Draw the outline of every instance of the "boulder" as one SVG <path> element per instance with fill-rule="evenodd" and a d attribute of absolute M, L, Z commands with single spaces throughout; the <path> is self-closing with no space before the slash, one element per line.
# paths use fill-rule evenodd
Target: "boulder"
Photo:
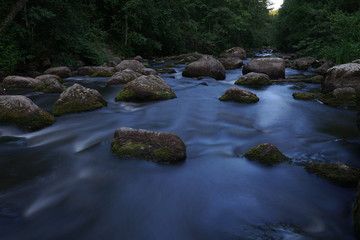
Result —
<path fill-rule="evenodd" d="M 38 106 L 28 98 L 24 96 L 18 95 L 5 95 L 0 97 L 0 122 L 16 125 L 16 126 L 32 131 L 40 129 L 50 125 L 55 122 L 55 117 L 50 114 Z"/>
<path fill-rule="evenodd" d="M 59 76 L 53 75 L 42 75 L 35 78 L 40 81 L 35 85 L 34 90 L 39 91 L 37 92 L 54 93 L 60 93 L 64 91 L 66 89 L 64 85 L 60 83 L 61 79 Z"/>
<path fill-rule="evenodd" d="M 142 69 L 138 71 L 140 73 L 144 75 L 157 75 L 157 71 L 151 68 L 142 68 Z"/>
<path fill-rule="evenodd" d="M 284 59 L 278 58 L 257 58 L 245 64 L 243 68 L 243 74 L 246 74 L 252 72 L 262 73 L 266 74 L 271 78 L 269 79 L 274 79 L 285 78 L 285 64 Z"/>
<path fill-rule="evenodd" d="M 199 60 L 190 64 L 186 66 L 182 74 L 185 77 L 195 78 L 202 77 L 211 77 L 217 80 L 224 80 L 226 77 L 225 69 L 221 63 L 216 59 L 207 55 Z"/>
<path fill-rule="evenodd" d="M 306 70 L 312 66 L 316 61 L 316 59 L 312 57 L 304 57 L 296 59 L 293 62 L 293 68 L 301 70 Z"/>
<path fill-rule="evenodd" d="M 70 68 L 65 66 L 61 66 L 59 67 L 55 67 L 47 69 L 44 73 L 45 74 L 49 74 L 56 75 L 62 78 L 67 78 L 71 76 L 72 74 L 72 72 Z"/>
<path fill-rule="evenodd" d="M 261 73 L 256 73 L 253 72 L 249 73 L 240 77 L 235 83 L 235 84 L 240 85 L 270 85 L 271 83 L 269 76 L 265 74 Z"/>
<path fill-rule="evenodd" d="M 324 62 L 321 66 L 316 69 L 316 73 L 320 74 L 321 75 L 325 76 L 327 72 L 327 70 L 334 66 L 334 63 L 331 61 L 324 61 Z"/>
<path fill-rule="evenodd" d="M 112 85 L 125 84 L 143 75 L 130 69 L 125 69 L 125 70 L 117 72 L 108 80 L 107 85 Z"/>
<path fill-rule="evenodd" d="M 176 98 L 176 95 L 168 85 L 161 77 L 154 75 L 150 75 L 148 76 L 142 76 L 126 84 L 120 91 L 117 95 L 115 99 L 117 101 L 128 101 L 139 102 L 159 100 L 165 100 L 169 99 Z"/>
<path fill-rule="evenodd" d="M 63 92 L 55 103 L 53 110 L 53 115 L 61 115 L 69 113 L 74 113 L 94 110 L 108 105 L 106 101 L 97 90 L 86 88 L 78 84 L 74 84 L 74 85 L 70 87 Z"/>
<path fill-rule="evenodd" d="M 233 48 L 226 50 L 220 54 L 220 57 L 223 58 L 236 58 L 245 59 L 246 57 L 246 52 L 243 48 L 239 47 L 233 47 Z"/>
<path fill-rule="evenodd" d="M 136 60 L 140 62 L 144 61 L 144 59 L 139 55 L 136 56 L 132 59 L 135 60 Z"/>
<path fill-rule="evenodd" d="M 329 93 L 325 94 L 321 100 L 323 103 L 331 106 L 336 107 L 347 108 L 356 109 L 357 103 L 356 92 L 354 88 L 349 87 L 346 87 L 342 88 L 338 88 Z"/>
<path fill-rule="evenodd" d="M 225 91 L 225 92 L 219 99 L 219 100 L 224 101 L 233 101 L 241 103 L 245 103 L 249 104 L 251 103 L 255 103 L 259 101 L 259 98 L 253 93 L 240 88 L 234 87 L 232 87 Z"/>
<path fill-rule="evenodd" d="M 355 59 L 357 60 L 353 60 L 352 63 L 355 63 L 360 64 L 360 59 Z"/>
<path fill-rule="evenodd" d="M 175 134 L 168 132 L 155 132 L 146 130 L 127 128 L 121 128 L 116 130 L 111 144 L 112 150 L 115 154 L 122 158 L 134 158 L 147 160 L 159 163 L 166 163 L 166 164 L 182 162 L 186 159 L 186 147 L 182 140 Z"/>
<path fill-rule="evenodd" d="M 35 87 L 35 85 L 39 83 L 39 80 L 33 78 L 18 76 L 9 76 L 4 79 L 2 84 L 5 89 L 20 88 L 31 88 Z"/>
<path fill-rule="evenodd" d="M 312 173 L 333 183 L 341 186 L 350 187 L 356 187 L 360 179 L 360 169 L 346 165 L 342 163 L 329 164 L 323 163 L 310 163 L 306 164 L 305 169 L 310 173 Z"/>
<path fill-rule="evenodd" d="M 283 154 L 282 154 L 276 146 L 270 143 L 264 143 L 252 148 L 248 151 L 244 155 L 247 159 L 261 163 L 265 165 L 269 165 L 270 166 L 281 163 L 285 162 L 289 162 L 292 160 Z"/>
<path fill-rule="evenodd" d="M 116 71 L 121 71 L 126 69 L 130 69 L 136 72 L 140 72 L 145 66 L 143 64 L 136 60 L 123 60 L 115 67 Z"/>
<path fill-rule="evenodd" d="M 322 83 L 322 88 L 324 92 L 330 92 L 336 88 L 351 87 L 355 89 L 360 89 L 360 64 L 354 63 L 349 63 L 340 65 L 331 68 L 327 71 L 327 75 L 325 79 Z"/>
<path fill-rule="evenodd" d="M 241 67 L 242 65 L 243 67 L 243 62 L 241 58 L 237 58 L 233 57 L 234 58 L 222 58 L 218 59 L 222 65 L 223 65 L 225 69 L 237 69 Z"/>
<path fill-rule="evenodd" d="M 78 75 L 84 76 L 97 77 L 110 77 L 114 74 L 114 70 L 116 70 L 112 67 L 100 66 L 83 66 L 85 67 L 80 67 L 78 70 Z"/>

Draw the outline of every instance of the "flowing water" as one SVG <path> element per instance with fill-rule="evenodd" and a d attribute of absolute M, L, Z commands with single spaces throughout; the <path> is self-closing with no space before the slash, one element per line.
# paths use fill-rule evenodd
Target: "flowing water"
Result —
<path fill-rule="evenodd" d="M 272 167 L 266 167 L 248 160 L 242 156 L 248 149 L 262 143 L 271 142 L 296 163 L 307 161 L 340 162 L 360 167 L 360 134 L 356 127 L 356 115 L 354 111 L 332 108 L 317 102 L 296 101 L 292 97 L 292 92 L 316 89 L 320 86 L 311 84 L 280 84 L 256 88 L 241 87 L 257 94 L 261 100 L 257 104 L 247 105 L 217 100 L 225 90 L 233 86 L 234 81 L 241 75 L 241 70 L 227 71 L 226 81 L 216 81 L 208 78 L 200 80 L 181 77 L 184 65 L 177 65 L 175 74 L 161 74 L 177 95 L 176 99 L 146 103 L 115 102 L 114 97 L 122 86 L 105 87 L 107 78 L 74 77 L 66 80 L 67 86 L 77 82 L 85 86 L 97 89 L 108 101 L 108 107 L 89 112 L 65 115 L 57 118 L 56 124 L 39 131 L 28 133 L 8 125 L 0 125 L 0 136 L 19 136 L 19 141 L 0 143 L 0 240 L 96 240 L 100 239 L 153 240 L 171 239 L 176 240 L 278 239 L 315 240 L 340 240 L 354 239 L 351 221 L 351 210 L 355 195 L 355 189 L 338 187 L 305 171 L 299 164 L 282 164 Z M 110 144 L 115 130 L 121 127 L 128 127 L 172 132 L 180 136 L 187 146 L 187 159 L 182 165 L 160 165 L 141 160 L 122 160 L 111 154 Z M 59 95 L 24 92 L 36 103 L 49 111 Z M 299 74 L 312 74 L 287 69 L 287 78 Z"/>

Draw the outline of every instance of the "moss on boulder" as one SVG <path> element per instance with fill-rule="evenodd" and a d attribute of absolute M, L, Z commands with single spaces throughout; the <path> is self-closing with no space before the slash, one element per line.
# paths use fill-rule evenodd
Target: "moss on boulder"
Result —
<path fill-rule="evenodd" d="M 15 125 L 21 128 L 32 131 L 40 129 L 50 125 L 55 122 L 55 117 L 39 107 L 28 98 L 24 96 L 16 95 L 5 95 L 0 97 L 0 122 L 11 124 Z"/>
<path fill-rule="evenodd" d="M 219 100 L 224 101 L 233 101 L 241 103 L 247 103 L 245 104 L 255 103 L 259 101 L 259 98 L 253 93 L 240 88 L 234 87 L 229 88 L 231 89 L 226 90 L 224 94 L 219 98 Z"/>
<path fill-rule="evenodd" d="M 351 87 L 345 87 L 343 88 L 338 88 L 329 93 L 325 94 L 321 99 L 324 104 L 326 104 L 330 106 L 337 107 L 345 108 L 356 109 L 357 103 L 357 98 L 355 89 Z"/>
<path fill-rule="evenodd" d="M 69 113 L 74 113 L 94 110 L 102 107 L 107 106 L 107 102 L 101 95 L 97 90 L 86 88 L 78 84 L 74 84 L 74 85 L 65 90 L 60 96 L 56 102 L 53 108 L 53 115 L 61 115 Z"/>
<path fill-rule="evenodd" d="M 297 92 L 292 94 L 293 98 L 299 100 L 311 101 L 320 100 L 323 98 L 324 94 L 320 93 L 312 92 Z"/>
<path fill-rule="evenodd" d="M 240 77 L 235 83 L 237 85 L 270 85 L 271 83 L 269 76 L 265 74 L 261 73 L 256 73 L 252 72 L 250 73 L 249 73 Z"/>
<path fill-rule="evenodd" d="M 40 81 L 34 86 L 34 90 L 39 92 L 52 93 L 60 93 L 64 91 L 66 89 L 64 85 L 60 83 L 61 79 L 61 78 L 55 75 L 42 75 L 35 78 Z"/>
<path fill-rule="evenodd" d="M 248 151 L 244 155 L 247 159 L 261 163 L 265 165 L 269 165 L 270 166 L 281 163 L 291 161 L 291 159 L 282 154 L 276 146 L 270 143 L 264 143 L 252 148 Z"/>
<path fill-rule="evenodd" d="M 357 186 L 358 183 L 360 179 L 360 169 L 346 165 L 342 163 L 329 164 L 323 163 L 310 163 L 306 164 L 305 169 L 310 173 L 316 174 L 316 175 L 329 181 L 340 186 L 353 187 Z"/>
<path fill-rule="evenodd" d="M 142 76 L 126 84 L 120 91 L 117 95 L 115 99 L 117 101 L 126 101 L 141 102 L 159 100 L 165 100 L 169 99 L 176 98 L 176 95 L 168 85 L 161 77 L 153 75 L 147 76 Z"/>
<path fill-rule="evenodd" d="M 182 140 L 179 137 L 172 133 L 166 132 L 155 132 L 146 130 L 127 128 L 121 128 L 116 130 L 111 145 L 113 153 L 122 158 L 137 158 L 152 161 L 158 163 L 176 163 L 184 161 L 186 158 L 186 147 Z"/>

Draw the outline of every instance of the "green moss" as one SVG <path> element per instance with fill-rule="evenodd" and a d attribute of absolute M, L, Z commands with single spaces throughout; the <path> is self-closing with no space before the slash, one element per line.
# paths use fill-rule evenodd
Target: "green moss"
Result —
<path fill-rule="evenodd" d="M 116 101 L 127 101 L 131 100 L 136 99 L 136 95 L 134 91 L 129 89 L 121 89 L 119 93 L 116 95 L 115 100 Z"/>
<path fill-rule="evenodd" d="M 320 100 L 326 104 L 333 107 L 339 107 L 352 109 L 356 109 L 357 103 L 356 95 L 354 94 L 344 94 L 334 95 L 333 93 L 329 93 L 325 95 L 324 95 L 322 99 Z"/>
<path fill-rule="evenodd" d="M 85 103 L 76 101 L 71 102 L 69 101 L 65 103 L 57 104 L 55 103 L 53 110 L 53 115 L 58 116 L 70 113 L 77 113 L 81 112 L 90 111 L 107 106 L 107 102 L 105 100 L 99 101 L 101 100 L 96 100 L 94 99 L 93 101 L 89 101 Z"/>
<path fill-rule="evenodd" d="M 174 152 L 174 150 L 168 147 L 164 147 L 154 150 L 154 160 L 157 162 L 171 162 L 171 158 Z"/>
<path fill-rule="evenodd" d="M 262 144 L 258 146 L 250 149 L 244 156 L 248 159 L 254 161 L 259 162 L 263 164 L 271 166 L 272 165 L 278 164 L 284 162 L 289 162 L 291 159 L 282 154 L 274 145 L 270 144 Z"/>
<path fill-rule="evenodd" d="M 221 101 L 234 101 L 236 102 L 249 104 L 258 102 L 259 100 L 259 99 L 256 95 L 254 96 L 247 96 L 233 95 L 225 94 L 218 99 Z"/>
<path fill-rule="evenodd" d="M 320 93 L 306 92 L 295 92 L 297 93 L 293 93 L 293 95 L 292 95 L 294 99 L 301 100 L 310 101 L 321 100 L 324 94 Z"/>
<path fill-rule="evenodd" d="M 113 139 L 111 144 L 112 148 L 112 151 L 117 155 L 124 158 L 148 158 L 146 155 L 146 150 L 148 147 L 147 145 L 139 143 L 128 143 L 124 145 L 119 146 L 116 139 Z"/>
<path fill-rule="evenodd" d="M 340 163 L 334 164 L 314 163 L 310 163 L 305 166 L 305 168 L 308 172 L 312 173 L 333 183 L 342 186 L 348 186 L 353 187 L 357 185 L 360 179 L 360 169 L 348 166 L 344 164 L 338 164 Z"/>
<path fill-rule="evenodd" d="M 114 75 L 114 72 L 106 71 L 97 71 L 99 72 L 94 72 L 94 73 L 89 76 L 91 77 L 110 77 Z"/>
<path fill-rule="evenodd" d="M 16 112 L 12 112 L 8 111 L 9 112 L 0 112 L 0 122 L 2 122 L 15 125 L 21 128 L 28 129 L 26 130 L 34 131 L 43 128 L 52 124 L 55 122 L 55 117 L 45 111 L 41 113 L 38 112 L 36 113 L 25 114 Z"/>

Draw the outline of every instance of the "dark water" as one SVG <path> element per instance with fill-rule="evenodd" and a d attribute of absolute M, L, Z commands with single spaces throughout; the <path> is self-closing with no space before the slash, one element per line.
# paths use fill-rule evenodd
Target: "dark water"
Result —
<path fill-rule="evenodd" d="M 217 81 L 210 79 L 198 80 L 180 77 L 183 66 L 178 66 L 178 74 L 162 75 L 177 94 L 177 99 L 147 103 L 131 103 L 115 102 L 114 97 L 122 86 L 105 87 L 106 78 L 73 78 L 66 81 L 70 85 L 75 82 L 98 89 L 109 102 L 108 107 L 90 112 L 66 115 L 58 118 L 55 124 L 40 131 L 28 133 L 8 125 L 0 125 L 0 135 L 22 137 L 21 141 L 0 143 L 0 240 L 33 240 L 58 239 L 95 240 L 99 239 L 156 240 L 170 239 L 177 240 L 277 239 L 315 240 L 340 240 L 354 239 L 351 223 L 351 211 L 356 189 L 338 187 L 308 173 L 297 164 L 284 164 L 273 167 L 266 167 L 249 161 L 242 156 L 250 147 L 267 142 L 274 143 L 283 153 L 301 163 L 304 159 L 325 162 L 341 162 L 360 167 L 360 135 L 355 123 L 355 112 L 332 108 L 317 102 L 296 101 L 291 97 L 294 91 L 317 89 L 318 85 L 304 84 L 283 84 L 257 88 L 245 88 L 257 94 L 261 99 L 259 103 L 250 105 L 218 101 L 221 95 L 241 74 L 240 70 L 228 71 L 226 81 Z M 173 132 L 180 136 L 187 145 L 187 159 L 185 163 L 173 166 L 161 165 L 139 160 L 121 160 L 111 154 L 110 144 L 114 131 L 120 127 L 129 127 Z M 38 94 L 27 92 L 27 96 L 49 111 L 59 94 Z M 288 68 L 287 76 L 300 73 Z M 198 84 L 205 81 L 208 86 Z"/>

